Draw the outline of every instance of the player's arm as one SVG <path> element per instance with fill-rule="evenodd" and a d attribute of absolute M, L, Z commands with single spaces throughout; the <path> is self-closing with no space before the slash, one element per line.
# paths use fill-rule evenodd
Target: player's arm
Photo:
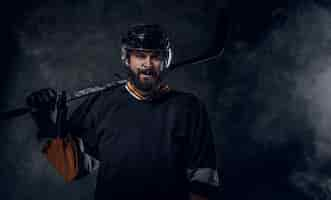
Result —
<path fill-rule="evenodd" d="M 65 181 L 69 182 L 70 181 L 76 180 L 92 172 L 98 168 L 98 161 L 88 154 L 85 150 L 82 139 L 76 136 L 69 134 L 64 138 L 56 135 L 55 121 L 56 115 L 56 93 L 53 89 L 47 88 L 49 89 L 43 89 L 33 93 L 27 97 L 27 104 L 35 110 L 32 114 L 32 116 L 38 128 L 38 138 L 42 146 L 42 151 L 48 160 L 55 168 L 60 175 L 64 177 Z M 84 107 L 84 102 L 83 104 L 79 107 Z M 71 127 L 69 122 L 67 127 Z"/>
<path fill-rule="evenodd" d="M 189 110 L 191 121 L 190 134 L 188 138 L 187 153 L 188 160 L 187 167 L 187 177 L 189 181 L 190 185 L 191 200 L 205 200 L 212 196 L 217 195 L 219 188 L 219 178 L 217 169 L 217 165 L 215 148 L 214 141 L 207 112 L 205 107 L 201 101 L 197 100 Z"/>

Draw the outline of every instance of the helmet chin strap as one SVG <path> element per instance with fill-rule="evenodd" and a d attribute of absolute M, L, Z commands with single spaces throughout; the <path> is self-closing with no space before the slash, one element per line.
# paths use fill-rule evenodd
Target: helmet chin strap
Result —
<path fill-rule="evenodd" d="M 167 57 L 168 55 L 167 61 L 165 65 L 166 70 L 169 66 L 170 66 L 172 58 L 172 48 L 169 48 L 168 50 L 168 54 Z"/>

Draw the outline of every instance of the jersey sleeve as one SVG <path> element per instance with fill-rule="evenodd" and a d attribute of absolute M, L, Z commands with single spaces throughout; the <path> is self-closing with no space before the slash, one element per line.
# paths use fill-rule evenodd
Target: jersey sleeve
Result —
<path fill-rule="evenodd" d="M 80 138 L 80 145 L 85 153 L 96 158 L 98 157 L 97 147 L 98 143 L 97 123 L 97 119 L 94 113 L 97 108 L 96 103 L 99 97 L 98 95 L 94 95 L 89 97 L 74 110 L 69 119 L 67 125 L 69 134 L 78 138 Z"/>
<path fill-rule="evenodd" d="M 97 95 L 93 95 L 88 98 L 74 110 L 68 121 L 68 131 L 73 137 L 77 138 L 77 148 L 79 152 L 79 158 L 78 162 L 79 170 L 76 179 L 83 177 L 98 169 L 99 165 L 98 156 L 98 139 L 99 139 L 98 135 L 97 120 L 95 116 L 94 112 L 97 108 L 96 102 L 99 96 Z"/>
<path fill-rule="evenodd" d="M 190 186 L 190 192 L 201 195 L 207 197 L 217 192 L 219 185 L 219 178 L 217 170 L 216 157 L 214 142 L 209 120 L 207 112 L 205 107 L 203 103 L 197 100 L 197 102 L 191 110 L 191 119 L 193 119 L 192 125 L 188 141 L 189 141 L 188 146 L 187 155 L 188 153 L 188 162 L 186 171 Z"/>
<path fill-rule="evenodd" d="M 97 158 L 97 147 L 98 139 L 95 118 L 92 112 L 92 108 L 97 100 L 97 96 L 93 96 L 88 98 L 81 104 L 78 107 L 73 113 L 68 121 L 66 126 L 68 134 L 64 137 L 46 138 L 41 145 L 43 146 L 42 151 L 46 156 L 47 160 L 51 163 L 58 173 L 68 182 L 79 179 L 98 169 L 99 165 Z"/>

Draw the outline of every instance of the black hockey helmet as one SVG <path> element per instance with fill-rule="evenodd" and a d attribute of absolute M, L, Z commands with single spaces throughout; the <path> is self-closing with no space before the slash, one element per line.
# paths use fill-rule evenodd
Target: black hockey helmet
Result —
<path fill-rule="evenodd" d="M 171 62 L 172 58 L 172 52 L 170 42 L 167 34 L 161 26 L 157 24 L 139 24 L 130 27 L 128 31 L 121 41 L 122 45 L 121 49 L 122 53 L 121 58 L 124 63 L 127 64 L 128 54 L 129 50 L 139 50 L 156 51 L 160 51 L 163 59 L 163 65 L 161 69 L 168 68 Z"/>

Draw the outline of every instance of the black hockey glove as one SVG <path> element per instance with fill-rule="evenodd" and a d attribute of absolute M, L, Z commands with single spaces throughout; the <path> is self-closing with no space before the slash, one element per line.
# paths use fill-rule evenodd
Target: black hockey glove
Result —
<path fill-rule="evenodd" d="M 39 129 L 38 136 L 38 138 L 51 137 L 55 137 L 56 135 L 55 121 L 56 107 L 57 94 L 55 90 L 50 88 L 46 88 L 32 93 L 26 98 L 26 104 L 32 108 L 33 110 L 31 113 L 32 117 L 36 124 Z"/>

